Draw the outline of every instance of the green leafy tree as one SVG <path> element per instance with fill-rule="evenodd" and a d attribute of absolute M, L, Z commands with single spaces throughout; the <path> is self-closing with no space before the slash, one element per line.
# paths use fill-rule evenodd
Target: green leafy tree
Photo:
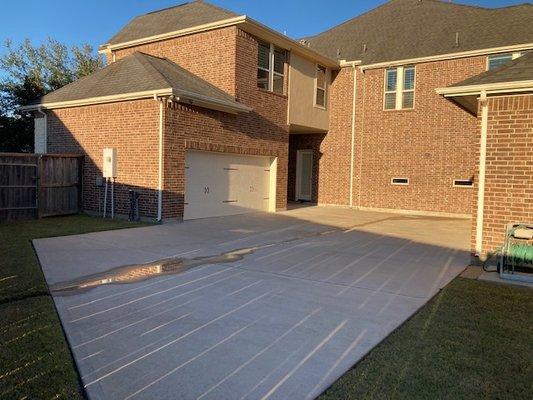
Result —
<path fill-rule="evenodd" d="M 30 114 L 19 111 L 20 107 L 35 99 L 59 88 L 77 79 L 90 74 L 103 66 L 103 61 L 101 57 L 93 52 L 93 48 L 86 44 L 80 47 L 74 46 L 70 48 L 51 38 L 40 46 L 34 46 L 28 38 L 19 45 L 15 47 L 10 39 L 5 42 L 5 54 L 0 57 L 0 152 L 29 152 L 33 150 L 33 118 Z"/>

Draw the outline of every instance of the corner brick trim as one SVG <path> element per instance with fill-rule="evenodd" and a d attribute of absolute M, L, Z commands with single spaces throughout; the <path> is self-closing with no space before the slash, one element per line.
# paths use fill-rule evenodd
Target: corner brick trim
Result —
<path fill-rule="evenodd" d="M 242 155 L 261 156 L 278 157 L 278 153 L 276 152 L 265 149 L 235 146 L 216 143 L 211 143 L 196 141 L 189 140 L 185 140 L 185 150 L 193 150 L 215 152 L 238 154 Z"/>

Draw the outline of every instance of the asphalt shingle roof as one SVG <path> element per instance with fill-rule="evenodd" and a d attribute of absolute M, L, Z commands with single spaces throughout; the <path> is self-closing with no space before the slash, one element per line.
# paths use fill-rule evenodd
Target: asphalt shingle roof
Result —
<path fill-rule="evenodd" d="M 383 5 L 313 37 L 306 38 L 312 49 L 334 58 L 350 60 L 362 60 L 364 64 L 368 64 L 414 58 L 518 44 L 533 43 L 533 5 L 529 4 L 493 9 L 462 5 L 436 0 L 392 0 Z M 458 45 L 455 39 L 458 33 Z"/>
<path fill-rule="evenodd" d="M 241 106 L 232 96 L 188 71 L 170 60 L 149 55 L 144 53 L 136 52 L 101 69 L 90 75 L 73 82 L 30 103 L 29 105 L 62 102 L 148 91 L 154 91 L 171 88 L 177 92 L 188 92 L 231 105 Z"/>
<path fill-rule="evenodd" d="M 137 17 L 132 20 L 106 43 L 112 45 L 161 34 L 189 28 L 222 20 L 238 16 L 238 14 L 201 1 L 193 1 L 193 2 L 181 4 L 177 6 L 153 12 L 143 15 Z"/>
<path fill-rule="evenodd" d="M 509 62 L 496 69 L 487 71 L 450 86 L 451 87 L 455 87 L 474 86 L 488 84 L 527 81 L 533 81 L 533 52 L 529 52 L 524 55 L 523 56 Z"/>

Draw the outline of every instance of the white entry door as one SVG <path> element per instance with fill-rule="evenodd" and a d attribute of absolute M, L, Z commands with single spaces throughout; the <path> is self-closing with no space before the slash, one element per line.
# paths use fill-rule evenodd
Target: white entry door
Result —
<path fill-rule="evenodd" d="M 186 151 L 186 170 L 184 219 L 192 219 L 239 214 L 257 211 L 268 211 L 270 202 L 270 169 L 271 161 L 270 157 L 246 156 L 224 153 L 193 151 Z"/>
<path fill-rule="evenodd" d="M 312 191 L 313 151 L 311 150 L 298 150 L 297 153 L 296 178 L 296 200 L 312 201 Z"/>

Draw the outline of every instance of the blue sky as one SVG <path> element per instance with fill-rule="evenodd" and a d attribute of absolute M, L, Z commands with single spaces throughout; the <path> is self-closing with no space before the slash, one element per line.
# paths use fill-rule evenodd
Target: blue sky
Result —
<path fill-rule="evenodd" d="M 3 42 L 8 38 L 17 43 L 28 37 L 36 44 L 40 43 L 49 36 L 69 45 L 87 43 L 95 47 L 103 43 L 135 16 L 151 11 L 183 3 L 185 0 L 48 0 L 26 0 L 22 1 L 8 0 L 2 2 L 0 17 L 0 55 L 4 52 Z M 294 38 L 315 34 L 382 4 L 386 0 L 369 0 L 365 1 L 345 0 L 333 0 L 326 3 L 322 0 L 211 0 L 210 2 L 238 13 L 247 15 L 269 26 Z M 491 7 L 499 7 L 523 3 L 526 1 L 486 0 L 464 0 L 460 3 Z"/>

